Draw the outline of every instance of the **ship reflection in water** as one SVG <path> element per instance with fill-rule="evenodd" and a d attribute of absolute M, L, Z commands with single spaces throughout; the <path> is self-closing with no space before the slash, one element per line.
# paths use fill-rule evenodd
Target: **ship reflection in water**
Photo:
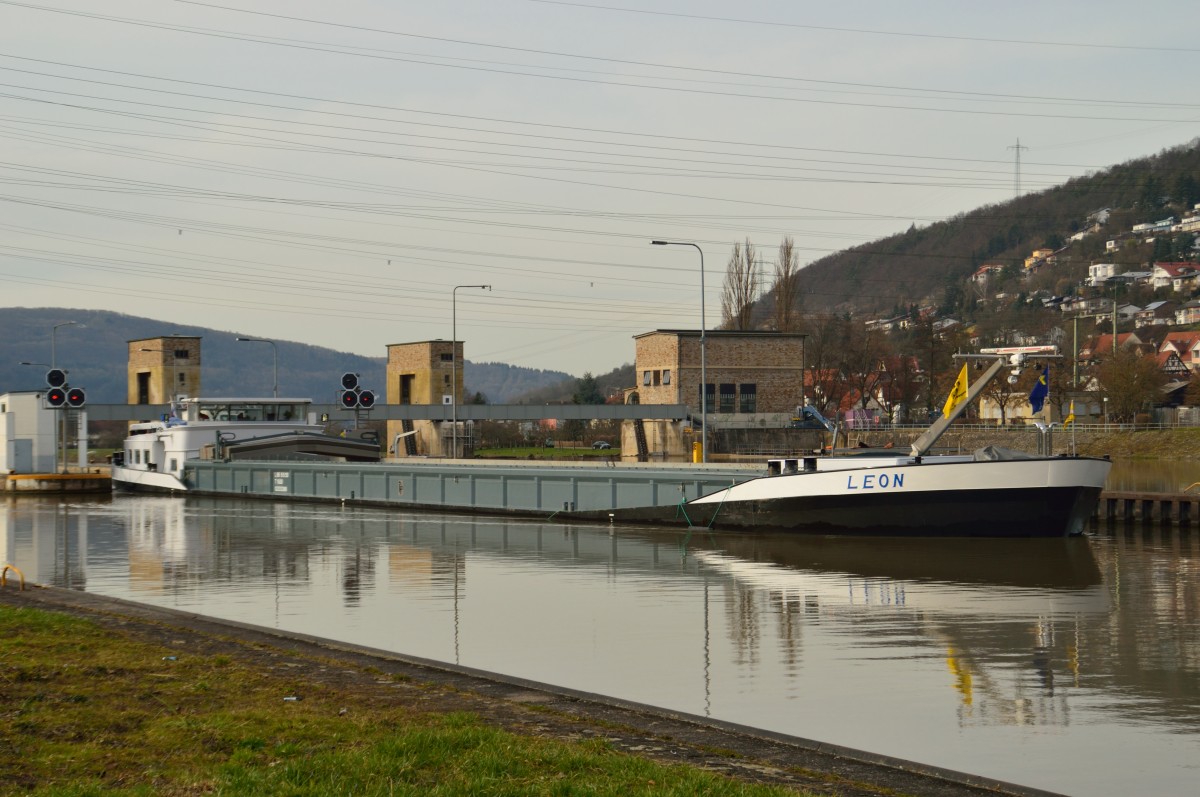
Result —
<path fill-rule="evenodd" d="M 414 514 L 370 509 L 201 498 L 120 497 L 109 502 L 9 501 L 0 512 L 0 558 L 21 568 L 27 579 L 466 665 L 919 761 L 1067 794 L 1181 793 L 1191 788 L 1200 732 L 1200 599 L 1195 583 L 1200 544 L 1196 532 L 1119 527 L 1077 539 L 993 540 L 802 537 L 667 531 Z"/>

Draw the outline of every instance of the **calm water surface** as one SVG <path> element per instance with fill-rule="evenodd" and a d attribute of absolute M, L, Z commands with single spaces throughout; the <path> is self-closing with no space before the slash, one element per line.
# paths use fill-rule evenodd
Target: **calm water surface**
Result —
<path fill-rule="evenodd" d="M 1195 794 L 1200 765 L 1200 532 L 1133 526 L 1099 527 L 1086 538 L 1067 540 L 900 540 L 707 534 L 532 522 L 256 501 L 119 497 L 109 501 L 63 503 L 23 498 L 0 506 L 0 558 L 21 568 L 30 580 L 432 658 L 877 752 L 1073 795 Z"/>

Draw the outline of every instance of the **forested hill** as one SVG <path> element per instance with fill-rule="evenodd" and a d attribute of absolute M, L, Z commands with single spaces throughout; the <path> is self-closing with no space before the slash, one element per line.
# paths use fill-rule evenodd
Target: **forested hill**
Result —
<path fill-rule="evenodd" d="M 1114 212 L 1105 229 L 1126 231 L 1134 224 L 1154 221 L 1173 212 L 1166 206 L 1189 207 L 1200 200 L 1200 139 L 1153 156 L 1127 162 L 1055 187 L 1002 203 L 986 206 L 925 227 L 912 226 L 907 232 L 839 252 L 817 260 L 799 272 L 805 311 L 851 312 L 856 315 L 885 314 L 897 307 L 940 303 L 947 290 L 960 289 L 966 279 L 983 263 L 1020 264 L 1035 248 L 1056 248 L 1085 225 L 1089 214 L 1108 207 Z M 1103 232 L 1086 239 L 1078 253 L 1079 257 L 1104 258 Z"/>
<path fill-rule="evenodd" d="M 574 380 L 568 373 L 528 368 L 493 362 L 486 363 L 467 363 L 464 367 L 465 371 L 464 382 L 468 400 L 477 393 L 481 393 L 488 403 L 511 403 L 522 400 L 524 396 L 533 392 Z"/>
<path fill-rule="evenodd" d="M 55 338 L 55 365 L 68 370 L 70 384 L 86 389 L 89 401 L 100 403 L 125 403 L 127 341 L 173 334 L 202 337 L 202 391 L 209 395 L 271 396 L 273 385 L 274 360 L 271 346 L 236 341 L 237 333 L 103 311 L 59 308 L 0 308 L 0 393 L 45 388 L 44 375 L 51 358 L 51 329 L 68 319 L 82 326 L 60 327 Z M 342 373 L 358 372 L 363 387 L 384 394 L 385 357 L 368 357 L 290 341 L 276 340 L 280 396 L 310 398 L 319 403 L 335 403 Z M 464 363 L 465 398 L 482 391 L 492 403 L 511 402 L 517 395 L 570 379 L 569 374 L 490 363 L 478 367 L 469 361 Z M 40 364 L 32 366 L 18 365 L 21 360 Z"/>

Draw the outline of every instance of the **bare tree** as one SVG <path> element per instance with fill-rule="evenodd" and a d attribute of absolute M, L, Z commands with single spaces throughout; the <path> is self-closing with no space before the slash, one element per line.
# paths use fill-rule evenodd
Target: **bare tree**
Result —
<path fill-rule="evenodd" d="M 1009 415 L 1016 410 L 1024 403 L 1028 403 L 1028 396 L 1032 388 L 1032 384 L 1036 379 L 1026 379 L 1028 386 L 1015 387 L 1009 384 L 1004 376 L 998 376 L 985 386 L 980 394 L 982 398 L 987 400 L 996 406 L 1000 413 L 999 425 L 1003 426 L 1007 424 Z M 1037 368 L 1037 375 L 1040 376 L 1041 370 Z"/>
<path fill-rule="evenodd" d="M 774 323 L 776 331 L 785 332 L 794 332 L 799 318 L 800 308 L 798 256 L 795 252 L 793 239 L 789 236 L 784 238 L 779 247 L 775 268 L 773 289 L 774 301 Z"/>
<path fill-rule="evenodd" d="M 843 376 L 856 395 L 855 400 L 863 411 L 868 409 L 870 402 L 876 398 L 883 379 L 882 360 L 891 354 L 890 346 L 885 334 L 875 329 L 867 330 L 863 324 L 853 323 L 846 325 L 846 332 L 841 342 L 842 366 Z"/>
<path fill-rule="evenodd" d="M 728 265 L 722 295 L 722 328 L 730 330 L 747 330 L 751 328 L 751 318 L 758 282 L 755 266 L 755 250 L 747 238 L 744 246 L 735 243 Z"/>
<path fill-rule="evenodd" d="M 803 330 L 808 336 L 805 346 L 806 372 L 806 397 L 817 410 L 829 417 L 836 417 L 850 388 L 844 372 L 843 342 L 851 336 L 850 328 L 855 323 L 843 317 L 829 316 L 811 316 L 804 319 Z"/>
<path fill-rule="evenodd" d="M 1104 396 L 1111 399 L 1108 408 L 1114 419 L 1120 421 L 1136 421 L 1139 413 L 1148 410 L 1156 402 L 1161 400 L 1161 389 L 1168 379 L 1159 367 L 1155 358 L 1142 356 L 1129 348 L 1122 348 L 1117 353 L 1103 358 L 1097 368 L 1096 377 Z"/>

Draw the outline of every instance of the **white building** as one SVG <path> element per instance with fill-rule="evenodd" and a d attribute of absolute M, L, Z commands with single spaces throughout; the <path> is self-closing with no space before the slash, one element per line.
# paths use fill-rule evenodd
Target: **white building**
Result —
<path fill-rule="evenodd" d="M 51 473 L 55 471 L 55 428 L 60 412 L 47 407 L 43 399 L 45 390 L 13 392 L 0 394 L 0 473 Z"/>
<path fill-rule="evenodd" d="M 1097 263 L 1089 266 L 1089 271 L 1088 284 L 1094 287 L 1101 285 L 1116 274 L 1116 264 L 1112 263 Z"/>

